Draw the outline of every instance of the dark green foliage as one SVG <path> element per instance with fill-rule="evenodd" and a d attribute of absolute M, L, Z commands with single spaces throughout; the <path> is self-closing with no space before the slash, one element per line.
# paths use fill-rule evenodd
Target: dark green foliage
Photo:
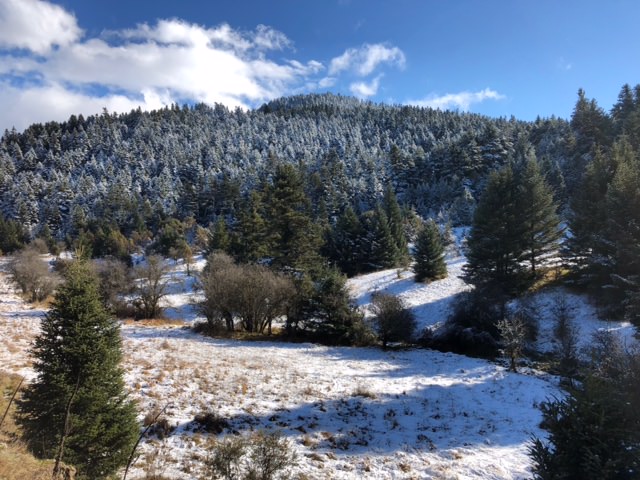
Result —
<path fill-rule="evenodd" d="M 178 220 L 174 218 L 170 218 L 164 222 L 157 236 L 157 238 L 152 248 L 153 251 L 164 256 L 171 256 L 172 251 L 178 251 L 183 248 L 186 241 L 185 236 L 184 225 Z"/>
<path fill-rule="evenodd" d="M 530 153 L 515 171 L 510 165 L 490 175 L 489 182 L 475 212 L 473 226 L 468 243 L 468 263 L 466 271 L 471 281 L 477 285 L 491 284 L 502 287 L 506 291 L 515 292 L 537 276 L 541 259 L 558 249 L 562 232 L 559 227 L 559 221 L 552 193 L 541 174 L 536 160 Z M 524 268 L 523 263 L 529 263 L 529 269 Z"/>
<path fill-rule="evenodd" d="M 23 247 L 28 240 L 28 234 L 20 224 L 19 222 L 5 219 L 4 216 L 0 215 L 0 253 L 4 254 L 13 252 Z"/>
<path fill-rule="evenodd" d="M 310 328 L 314 335 L 325 342 L 336 344 L 354 344 L 354 326 L 362 320 L 361 316 L 350 298 L 346 284 L 346 279 L 341 273 L 334 269 L 323 269 L 320 275 L 315 279 L 304 310 L 306 318 L 305 327 Z"/>
<path fill-rule="evenodd" d="M 576 135 L 578 142 L 578 153 L 582 155 L 586 154 L 598 146 L 603 147 L 611 144 L 611 120 L 594 99 L 590 100 L 586 98 L 585 91 L 579 88 L 578 95 L 578 99 L 574 108 L 571 120 L 571 125 Z"/>
<path fill-rule="evenodd" d="M 232 253 L 237 260 L 241 262 L 254 262 L 262 259 L 266 257 L 270 250 L 270 242 L 268 237 L 267 222 L 265 218 L 263 199 L 263 195 L 259 192 L 254 190 L 243 203 L 235 229 L 230 247 Z"/>
<path fill-rule="evenodd" d="M 406 236 L 404 229 L 404 221 L 401 209 L 397 201 L 395 193 L 389 184 L 385 191 L 383 199 L 383 206 L 388 222 L 390 232 L 393 238 L 396 255 L 395 264 L 406 266 L 409 260 L 409 255 Z"/>
<path fill-rule="evenodd" d="M 397 265 L 398 253 L 397 244 L 389 225 L 388 218 L 382 207 L 379 204 L 376 209 L 365 213 L 361 218 L 364 234 L 360 241 L 360 250 L 363 261 L 363 272 L 375 271 L 393 267 Z"/>
<path fill-rule="evenodd" d="M 209 252 L 214 252 L 219 251 L 228 253 L 230 251 L 231 243 L 231 237 L 230 237 L 226 222 L 223 218 L 218 218 L 211 228 L 210 239 L 207 247 Z"/>
<path fill-rule="evenodd" d="M 415 245 L 414 257 L 415 263 L 413 267 L 416 281 L 421 282 L 427 282 L 447 277 L 447 270 L 444 255 L 444 248 L 442 242 L 441 235 L 437 225 L 432 219 L 429 219 L 420 231 L 416 240 Z"/>
<path fill-rule="evenodd" d="M 272 185 L 268 187 L 266 196 L 267 228 L 270 245 L 270 254 L 273 258 L 273 265 L 279 268 L 288 267 L 302 271 L 309 271 L 317 267 L 320 261 L 319 252 L 322 241 L 320 229 L 313 221 L 310 203 L 304 189 L 303 181 L 301 176 L 294 166 L 286 164 L 277 164 Z"/>
<path fill-rule="evenodd" d="M 524 257 L 531 267 L 531 275 L 537 276 L 540 259 L 557 251 L 559 247 L 559 241 L 563 233 L 559 225 L 559 221 L 552 192 L 541 173 L 538 163 L 534 157 L 529 157 L 518 177 L 519 196 L 516 208 L 522 219 L 521 233 L 524 251 Z"/>
<path fill-rule="evenodd" d="M 520 235 L 523 219 L 517 210 L 519 194 L 514 174 L 512 167 L 508 166 L 490 175 L 488 184 L 481 198 L 475 211 L 473 225 L 468 241 L 468 263 L 465 270 L 471 281 L 476 285 L 489 284 L 497 284 L 509 288 L 516 287 L 524 270 L 520 263 L 523 251 L 522 240 Z"/>
<path fill-rule="evenodd" d="M 541 407 L 544 419 L 542 425 L 549 433 L 548 442 L 536 438 L 530 449 L 530 454 L 533 460 L 535 478 L 541 480 L 562 479 L 640 479 L 640 411 L 637 407 L 640 400 L 640 354 L 625 352 L 620 343 L 611 337 L 610 333 L 600 334 L 595 349 L 596 354 L 583 380 L 569 389 L 567 397 L 546 402 Z"/>
<path fill-rule="evenodd" d="M 629 319 L 637 321 L 639 315 L 637 305 L 638 280 L 640 276 L 640 250 L 638 246 L 640 239 L 640 180 L 638 156 L 624 136 L 620 138 L 609 153 L 596 153 L 591 163 L 587 166 L 581 190 L 574 198 L 570 223 L 572 235 L 567 244 L 567 256 L 574 266 L 577 280 L 591 288 L 602 302 L 609 306 L 609 313 L 618 316 L 626 315 Z"/>
<path fill-rule="evenodd" d="M 564 247 L 564 253 L 577 271 L 595 266 L 598 249 L 601 244 L 600 234 L 604 231 L 606 223 L 606 204 L 605 200 L 609 184 L 617 168 L 615 160 L 612 156 L 605 154 L 600 150 L 596 150 L 591 161 L 587 166 L 582 181 L 570 201 L 569 228 L 571 233 Z"/>
<path fill-rule="evenodd" d="M 335 263 L 339 269 L 347 275 L 352 276 L 361 272 L 363 259 L 361 254 L 360 245 L 364 233 L 362 225 L 354 210 L 349 206 L 338 218 L 334 227 L 329 234 L 329 238 L 325 249 L 327 253 L 327 257 Z"/>
<path fill-rule="evenodd" d="M 58 290 L 52 308 L 42 322 L 42 332 L 36 339 L 33 351 L 35 359 L 34 368 L 38 376 L 25 392 L 19 406 L 21 423 L 30 447 L 38 456 L 51 458 L 56 454 L 64 428 L 66 407 L 69 403 L 69 427 L 62 460 L 77 466 L 79 478 L 88 479 L 107 478 L 125 464 L 138 434 L 134 405 L 126 397 L 122 371 L 120 364 L 122 358 L 119 325 L 109 316 L 100 300 L 97 281 L 87 263 L 77 262 L 68 268 L 65 284 Z"/>
<path fill-rule="evenodd" d="M 403 301 L 398 297 L 390 294 L 376 292 L 372 298 L 372 307 L 374 328 L 384 348 L 386 348 L 389 342 L 408 342 L 412 340 L 414 332 L 416 328 L 416 320 L 411 310 L 407 308 Z"/>

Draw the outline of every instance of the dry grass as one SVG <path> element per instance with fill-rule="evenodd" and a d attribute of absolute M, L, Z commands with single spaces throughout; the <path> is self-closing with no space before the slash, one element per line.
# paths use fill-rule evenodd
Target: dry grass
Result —
<path fill-rule="evenodd" d="M 0 431 L 0 480 L 50 480 L 53 462 L 49 460 L 39 460 L 29 453 L 24 445 L 20 440 L 20 433 L 16 425 L 14 416 L 15 412 L 15 402 L 11 407 Z M 4 413 L 13 392 L 20 381 L 20 377 L 0 371 L 0 418 Z"/>
<path fill-rule="evenodd" d="M 529 289 L 532 292 L 536 292 L 546 287 L 549 287 L 561 283 L 570 272 L 568 269 L 564 269 L 559 267 L 553 267 L 546 269 Z"/>
<path fill-rule="evenodd" d="M 160 318 L 152 319 L 136 320 L 130 318 L 122 320 L 125 325 L 140 326 L 152 327 L 173 326 L 171 327 L 185 326 L 186 324 L 184 320 L 180 319 L 170 319 Z"/>

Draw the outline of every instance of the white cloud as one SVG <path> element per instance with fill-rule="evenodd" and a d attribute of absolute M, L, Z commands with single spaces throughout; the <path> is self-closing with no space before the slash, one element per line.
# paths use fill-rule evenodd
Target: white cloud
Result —
<path fill-rule="evenodd" d="M 374 73 L 383 66 L 404 67 L 405 55 L 398 47 L 381 44 L 365 44 L 357 48 L 351 48 L 332 60 L 329 67 L 315 60 L 303 61 L 291 58 L 275 58 L 284 51 L 294 54 L 293 43 L 285 34 L 266 25 L 259 25 L 252 31 L 237 30 L 226 24 L 209 27 L 177 19 L 160 19 L 154 24 L 143 23 L 128 29 L 104 32 L 99 36 L 85 37 L 74 15 L 63 8 L 43 0 L 0 0 L 0 132 L 5 128 L 25 129 L 30 123 L 65 119 L 72 114 L 96 114 L 106 107 L 111 112 L 124 112 L 134 108 L 153 109 L 175 102 L 221 103 L 230 107 L 248 108 L 280 96 L 345 85 L 343 76 L 349 78 L 345 88 L 361 98 L 371 97 L 379 91 L 381 74 Z"/>
<path fill-rule="evenodd" d="M 77 24 L 75 17 L 61 7 L 41 0 L 0 0 L 0 46 L 7 48 L 16 48 L 27 49 L 42 55 L 48 53 L 54 45 L 65 46 L 77 41 L 82 36 L 82 31 Z"/>
<path fill-rule="evenodd" d="M 81 41 L 75 19 L 59 7 L 39 1 L 37 6 L 68 20 L 64 25 L 76 26 L 75 34 L 65 37 L 61 34 L 57 41 L 59 48 L 51 48 L 53 39 L 43 36 L 23 41 L 37 56 L 16 56 L 6 52 L 0 54 L 0 129 L 13 126 L 21 129 L 33 122 L 64 118 L 72 113 L 97 114 L 105 107 L 112 111 L 127 111 L 138 106 L 146 109 L 159 107 L 172 102 L 189 101 L 224 104 L 230 107 L 247 107 L 288 93 L 300 85 L 304 85 L 325 68 L 320 62 L 312 60 L 305 63 L 295 60 L 274 61 L 267 57 L 267 52 L 291 47 L 291 41 L 282 33 L 260 24 L 254 32 L 239 32 L 224 24 L 210 29 L 178 19 L 160 20 L 154 25 L 142 24 L 132 29 L 108 32 L 100 38 L 89 38 Z M 0 41 L 18 43 L 5 31 L 1 31 Z M 13 0 L 0 0 L 2 8 L 13 7 Z M 36 3 L 32 0 L 23 0 L 28 4 Z"/>
<path fill-rule="evenodd" d="M 355 82 L 350 85 L 350 91 L 356 96 L 360 98 L 366 98 L 372 96 L 376 94 L 378 90 L 381 76 L 378 76 L 369 83 L 365 82 Z"/>
<path fill-rule="evenodd" d="M 383 44 L 365 44 L 358 48 L 352 48 L 348 49 L 341 55 L 332 59 L 329 68 L 329 74 L 334 75 L 343 71 L 352 71 L 358 75 L 363 77 L 369 75 L 381 64 L 389 64 L 400 68 L 404 68 L 406 61 L 404 53 L 397 47 L 390 47 Z"/>
<path fill-rule="evenodd" d="M 440 96 L 435 95 L 431 95 L 421 100 L 414 100 L 405 102 L 405 103 L 418 106 L 444 110 L 453 110 L 458 109 L 464 111 L 468 111 L 471 105 L 482 102 L 486 100 L 500 100 L 507 97 L 486 87 L 485 89 L 477 92 L 471 92 L 467 91 L 456 93 L 451 93 Z"/>
<path fill-rule="evenodd" d="M 291 47 L 292 43 L 283 33 L 264 25 L 258 25 L 254 39 L 256 46 L 269 50 L 282 50 Z"/>
<path fill-rule="evenodd" d="M 71 91 L 57 83 L 46 86 L 35 86 L 24 88 L 18 88 L 4 84 L 0 84 L 0 103 L 3 107 L 2 120 L 4 124 L 2 129 L 14 127 L 22 129 L 30 124 L 36 122 L 44 123 L 51 120 L 62 121 L 68 119 L 70 115 L 81 113 L 99 113 L 104 107 L 113 112 L 122 112 L 129 111 L 139 106 L 146 110 L 160 108 L 172 102 L 169 97 L 159 92 L 151 91 L 142 92 L 140 98 L 133 99 L 123 95 L 109 95 L 97 97 Z"/>

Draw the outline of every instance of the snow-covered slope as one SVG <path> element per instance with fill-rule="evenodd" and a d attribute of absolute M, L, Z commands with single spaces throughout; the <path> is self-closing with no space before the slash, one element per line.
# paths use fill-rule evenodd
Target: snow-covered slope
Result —
<path fill-rule="evenodd" d="M 197 413 L 213 412 L 230 421 L 232 430 L 241 434 L 261 428 L 278 428 L 291 442 L 300 459 L 293 478 L 334 479 L 394 479 L 399 478 L 512 479 L 529 477 L 530 462 L 526 448 L 532 435 L 545 435 L 538 425 L 541 418 L 537 403 L 560 393 L 553 378 L 531 371 L 516 375 L 491 362 L 421 349 L 387 352 L 372 348 L 334 348 L 312 345 L 206 339 L 194 333 L 189 328 L 127 324 L 122 327 L 127 387 L 138 405 L 141 419 L 155 408 L 167 406 L 166 419 L 176 429 L 163 440 L 153 437 L 143 440 L 140 455 L 129 478 L 140 478 L 150 472 L 170 478 L 199 478 L 206 451 L 206 437 L 194 431 L 194 418 Z M 447 254 L 449 278 L 427 284 L 415 284 L 410 271 L 387 270 L 350 279 L 349 286 L 359 305 L 366 309 L 373 291 L 384 290 L 402 296 L 423 327 L 444 322 L 458 294 L 469 288 L 460 277 L 464 260 L 458 247 Z M 14 293 L 4 273 L 0 275 L 0 368 L 32 377 L 27 345 L 36 334 L 43 311 L 31 309 Z M 190 323 L 198 317 L 190 304 L 197 296 L 182 264 L 177 264 L 168 275 L 171 295 L 166 299 L 169 316 Z M 616 327 L 626 333 L 631 342 L 631 326 L 602 322 L 583 297 L 567 294 L 567 300 L 585 339 L 593 329 Z M 538 311 L 541 322 L 540 348 L 553 349 L 550 333 L 554 291 L 537 296 Z M 204 264 L 200 257 L 197 268 Z"/>

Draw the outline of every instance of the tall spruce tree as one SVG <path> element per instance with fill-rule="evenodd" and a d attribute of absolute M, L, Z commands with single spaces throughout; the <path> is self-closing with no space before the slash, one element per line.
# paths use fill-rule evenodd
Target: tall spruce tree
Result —
<path fill-rule="evenodd" d="M 415 263 L 413 267 L 415 274 L 415 280 L 419 282 L 427 282 L 447 277 L 447 270 L 444 258 L 444 249 L 440 233 L 438 227 L 433 219 L 429 219 L 420 231 L 416 240 L 414 256 Z"/>
<path fill-rule="evenodd" d="M 395 244 L 396 264 L 401 265 L 407 265 L 409 260 L 409 256 L 407 240 L 404 230 L 404 224 L 402 212 L 397 200 L 395 193 L 391 185 L 387 185 L 383 199 L 383 206 L 391 233 Z"/>
<path fill-rule="evenodd" d="M 351 206 L 348 206 L 345 210 L 338 218 L 335 225 L 329 235 L 326 249 L 327 255 L 340 269 L 344 273 L 349 276 L 353 276 L 362 270 L 362 258 L 360 254 L 359 244 L 360 240 L 364 234 L 361 222 Z"/>
<path fill-rule="evenodd" d="M 19 405 L 20 421 L 31 449 L 40 457 L 55 457 L 76 466 L 79 479 L 100 479 L 109 477 L 125 464 L 138 435 L 135 409 L 132 402 L 128 400 L 124 388 L 123 371 L 120 365 L 122 357 L 119 325 L 107 312 L 101 302 L 96 278 L 87 263 L 77 261 L 69 267 L 65 283 L 58 291 L 51 309 L 42 322 L 42 333 L 36 338 L 33 350 L 36 379 L 27 389 Z"/>
<path fill-rule="evenodd" d="M 617 158 L 617 169 L 606 195 L 607 225 L 603 233 L 604 239 L 603 243 L 606 262 L 605 266 L 610 272 L 615 284 L 620 288 L 623 300 L 621 304 L 624 308 L 623 312 L 626 318 L 640 324 L 640 161 L 628 142 L 623 139 L 614 147 L 614 154 Z"/>
<path fill-rule="evenodd" d="M 529 279 L 534 278 L 539 273 L 538 269 L 541 258 L 557 249 L 561 232 L 552 193 L 541 174 L 536 160 L 532 156 L 515 172 L 510 165 L 491 175 L 486 190 L 481 198 L 475 213 L 472 232 L 468 242 L 469 250 L 466 271 L 472 282 L 477 285 L 492 284 L 511 290 L 523 286 L 520 282 L 526 280 L 524 263 L 529 263 Z"/>
<path fill-rule="evenodd" d="M 531 268 L 531 274 L 535 277 L 538 273 L 539 259 L 558 250 L 562 231 L 559 227 L 559 219 L 556 211 L 557 207 L 554 200 L 552 191 L 542 175 L 539 165 L 535 157 L 529 157 L 519 175 L 518 182 L 520 195 L 519 200 L 520 205 L 518 209 L 523 220 L 522 229 L 522 238 L 525 257 Z"/>
<path fill-rule="evenodd" d="M 600 149 L 596 149 L 592 160 L 588 163 L 582 180 L 571 199 L 568 220 L 570 233 L 562 251 L 577 272 L 584 269 L 590 270 L 589 274 L 584 276 L 584 282 L 591 278 L 591 275 L 600 255 L 601 235 L 605 228 L 607 215 L 605 198 L 611 181 L 617 168 L 615 160 L 611 155 L 603 153 Z"/>
<path fill-rule="evenodd" d="M 302 178 L 299 172 L 292 164 L 278 164 L 273 179 L 273 183 L 268 189 L 266 201 L 266 208 L 268 219 L 268 228 L 271 241 L 273 262 L 276 267 L 289 267 L 297 270 L 308 271 L 318 267 L 321 260 L 318 252 L 322 242 L 320 230 L 312 219 L 310 202 L 305 192 Z"/>
<path fill-rule="evenodd" d="M 363 267 L 365 271 L 374 271 L 393 267 L 397 265 L 398 254 L 396 242 L 390 228 L 386 213 L 380 204 L 375 209 L 364 213 L 361 220 L 365 234 L 361 237 L 360 248 L 360 253 L 363 259 Z"/>
<path fill-rule="evenodd" d="M 520 235 L 523 219 L 519 217 L 518 206 L 518 191 L 513 169 L 509 165 L 491 174 L 486 188 L 480 199 L 474 214 L 472 229 L 468 241 L 467 264 L 464 270 L 471 282 L 478 286 L 489 284 L 494 284 L 505 287 L 514 286 L 514 281 L 523 270 L 520 261 L 522 254 L 522 240 Z"/>

